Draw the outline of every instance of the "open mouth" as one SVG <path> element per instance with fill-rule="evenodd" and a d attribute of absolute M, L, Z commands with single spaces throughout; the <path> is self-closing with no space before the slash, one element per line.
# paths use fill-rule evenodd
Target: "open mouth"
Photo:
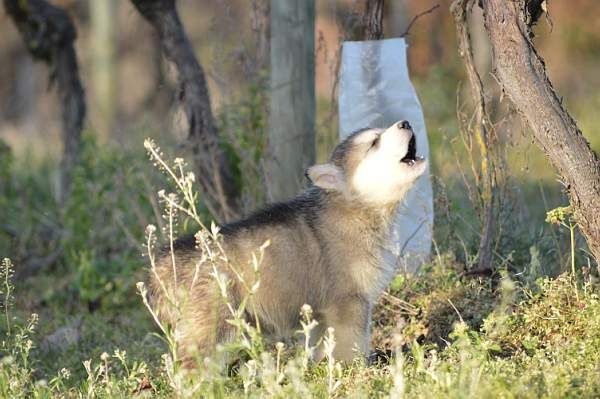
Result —
<path fill-rule="evenodd" d="M 416 139 L 414 133 L 409 141 L 408 150 L 406 154 L 401 160 L 401 162 L 403 162 L 409 165 L 414 165 L 416 161 L 423 160 L 424 158 L 420 156 L 417 156 L 416 151 Z"/>

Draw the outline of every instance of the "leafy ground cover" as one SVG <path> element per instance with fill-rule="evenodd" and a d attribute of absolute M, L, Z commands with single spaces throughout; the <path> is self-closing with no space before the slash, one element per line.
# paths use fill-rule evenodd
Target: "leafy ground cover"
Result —
<path fill-rule="evenodd" d="M 125 397 L 133 396 L 250 397 L 447 397 L 597 397 L 600 393 L 600 297 L 597 285 L 589 280 L 582 283 L 576 293 L 570 274 L 540 279 L 531 286 L 525 287 L 507 277 L 500 278 L 495 287 L 489 281 L 460 276 L 455 269 L 436 263 L 419 275 L 402 279 L 383 296 L 375 313 L 374 344 L 381 349 L 390 349 L 393 357 L 369 365 L 362 361 L 343 366 L 333 359 L 316 364 L 308 362 L 306 350 L 265 346 L 259 337 L 237 342 L 238 349 L 243 348 L 247 359 L 233 375 L 227 368 L 207 361 L 204 372 L 187 374 L 170 364 L 169 347 L 154 334 L 156 330 L 142 305 L 134 305 L 121 312 L 95 312 L 67 322 L 68 327 L 49 332 L 66 321 L 52 319 L 52 313 L 27 315 L 11 308 L 11 299 L 22 294 L 13 290 L 9 277 L 13 267 L 8 259 L 2 263 L 3 283 L 3 303 L 9 305 L 4 314 L 0 369 L 0 394 L 4 397 Z M 410 305 L 405 304 L 405 298 L 411 298 Z"/>
<path fill-rule="evenodd" d="M 24 153 L 15 155 L 0 143 L 0 188 L 0 256 L 12 259 L 2 261 L 0 336 L 0 397 L 429 397 L 600 397 L 600 308 L 598 270 L 588 260 L 577 232 L 571 240 L 568 215 L 557 215 L 565 227 L 545 223 L 546 211 L 566 202 L 538 152 L 526 155 L 530 170 L 518 167 L 525 156 L 514 150 L 509 156 L 512 170 L 495 251 L 496 271 L 473 274 L 477 244 L 477 217 L 465 192 L 456 157 L 444 149 L 449 143 L 459 153 L 456 141 L 442 136 L 456 129 L 453 112 L 443 109 L 428 119 L 432 146 L 436 213 L 435 242 L 432 260 L 415 275 L 398 275 L 380 299 L 373 315 L 373 346 L 379 357 L 344 365 L 329 356 L 319 364 L 309 361 L 311 349 L 301 345 L 293 348 L 266 342 L 255 330 L 240 323 L 238 340 L 221 351 L 245 359 L 232 368 L 215 361 L 205 361 L 200 372 L 186 373 L 173 361 L 172 348 L 144 305 L 136 284 L 147 274 L 148 258 L 143 257 L 145 226 L 153 223 L 160 227 L 164 198 L 155 194 L 161 188 L 174 192 L 176 184 L 152 169 L 138 137 L 132 137 L 133 146 L 100 145 L 88 133 L 83 156 L 76 172 L 72 197 L 63 208 L 53 198 L 56 161 Z M 238 155 L 238 183 L 255 202 L 261 202 L 257 171 L 241 164 L 260 160 L 263 140 L 250 105 L 247 113 L 236 112 L 219 118 L 241 138 L 227 150 Z M 430 86 L 421 87 L 425 104 L 451 104 L 455 89 L 444 90 L 434 76 Z M 596 116 L 587 100 L 582 108 L 582 127 L 594 126 Z M 199 222 L 182 217 L 178 226 L 180 232 L 197 230 Z M 312 328 L 309 311 L 304 313 L 301 335 Z M 198 202 L 199 221 L 208 223 L 210 217 Z M 327 338 L 330 349 L 335 341 L 335 333 Z M 159 241 L 166 238 L 159 227 L 156 233 Z"/>

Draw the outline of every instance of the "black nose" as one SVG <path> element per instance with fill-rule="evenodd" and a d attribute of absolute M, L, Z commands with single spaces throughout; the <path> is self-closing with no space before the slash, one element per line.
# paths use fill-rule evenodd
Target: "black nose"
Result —
<path fill-rule="evenodd" d="M 410 130 L 411 128 L 411 127 L 408 121 L 405 120 L 398 122 L 398 124 L 397 124 L 400 129 L 406 129 Z"/>

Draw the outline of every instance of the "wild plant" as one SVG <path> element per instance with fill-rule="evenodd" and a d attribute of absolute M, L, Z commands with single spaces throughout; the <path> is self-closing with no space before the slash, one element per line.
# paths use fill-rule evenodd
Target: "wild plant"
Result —
<path fill-rule="evenodd" d="M 25 323 L 21 323 L 13 314 L 14 308 L 14 286 L 12 282 L 14 271 L 14 266 L 10 260 L 6 258 L 1 261 L 0 276 L 3 283 L 0 292 L 2 299 L 1 305 L 4 315 L 2 319 L 2 327 L 3 335 L 0 342 L 0 397 L 13 398 L 44 397 L 61 396 L 69 389 L 68 382 L 71 378 L 71 370 L 61 367 L 49 381 L 44 378 L 40 378 L 36 360 L 32 357 L 32 352 L 35 348 L 34 337 L 39 320 L 39 316 L 35 313 L 31 314 Z M 101 354 L 98 362 L 94 362 L 90 359 L 82 362 L 87 375 L 86 381 L 81 388 L 81 394 L 89 398 L 122 396 L 123 392 L 133 393 L 140 388 L 140 382 L 146 378 L 148 368 L 145 362 L 141 361 L 130 362 L 127 358 L 125 351 L 116 349 L 112 355 L 105 352 Z"/>
<path fill-rule="evenodd" d="M 271 344 L 266 341 L 258 317 L 254 317 L 255 323 L 250 323 L 245 317 L 246 312 L 257 316 L 253 298 L 260 286 L 260 270 L 265 252 L 270 243 L 266 242 L 251 253 L 253 276 L 245 276 L 230 262 L 224 249 L 219 229 L 213 221 L 209 228 L 198 211 L 198 195 L 194 188 L 195 176 L 186 169 L 187 165 L 180 157 L 169 163 L 158 146 L 152 140 L 146 140 L 144 144 L 152 162 L 165 174 L 174 185 L 176 192 L 158 191 L 158 197 L 164 207 L 162 235 L 166 238 L 166 246 L 172 269 L 172 281 L 164 281 L 157 270 L 155 251 L 157 240 L 157 228 L 150 224 L 146 230 L 146 251 L 149 263 L 149 271 L 158 282 L 159 287 L 168 303 L 174 321 L 183 315 L 181 311 L 195 286 L 201 268 L 207 269 L 219 288 L 222 300 L 228 312 L 228 323 L 235 328 L 234 340 L 217 345 L 215 358 L 196 359 L 196 369 L 192 371 L 183 368 L 178 355 L 178 341 L 177 330 L 163 321 L 149 299 L 147 286 L 142 282 L 136 284 L 144 304 L 158 327 L 170 353 L 163 355 L 164 369 L 171 387 L 178 396 L 188 397 L 197 395 L 201 392 L 222 392 L 232 379 L 228 377 L 228 366 L 237 359 L 239 365 L 237 375 L 246 394 L 260 390 L 279 397 L 285 393 L 301 396 L 309 394 L 305 380 L 318 346 L 322 344 L 323 355 L 327 362 L 327 387 L 330 397 L 340 385 L 335 376 L 339 374 L 339 368 L 333 356 L 335 344 L 334 331 L 329 329 L 322 342 L 313 339 L 318 322 L 312 317 L 312 310 L 309 305 L 303 305 L 299 315 L 301 328 L 298 332 L 302 342 L 301 348 L 296 352 L 286 350 L 282 342 Z M 180 216 L 188 223 L 198 227 L 195 237 L 200 256 L 196 259 L 194 277 L 187 287 L 179 280 L 174 247 Z M 228 276 L 232 276 L 243 289 L 243 295 L 239 304 L 234 304 L 229 292 L 230 282 Z M 223 267 L 227 268 L 228 273 L 224 273 Z"/>
<path fill-rule="evenodd" d="M 34 346 L 31 337 L 34 333 L 39 319 L 37 314 L 32 313 L 24 326 L 17 322 L 12 313 L 14 301 L 14 286 L 12 280 L 14 273 L 14 266 L 10 259 L 4 257 L 0 270 L 2 282 L 2 287 L 0 293 L 2 301 L 1 305 L 4 315 L 2 326 L 5 333 L 0 343 L 0 394 L 4 397 L 25 397 L 32 388 L 32 384 L 35 380 L 33 366 L 30 360 L 30 353 Z"/>
<path fill-rule="evenodd" d="M 152 387 L 147 378 L 148 371 L 148 367 L 145 362 L 139 361 L 130 362 L 127 358 L 126 351 L 115 349 L 112 355 L 104 351 L 99 357 L 99 361 L 94 362 L 91 358 L 82 362 L 84 368 L 87 376 L 81 390 L 87 398 L 120 396 L 123 392 L 134 393 L 138 393 L 142 390 L 151 389 Z M 69 378 L 69 375 L 62 369 L 57 377 L 58 381 L 53 383 L 59 387 L 64 377 Z"/>
<path fill-rule="evenodd" d="M 547 212 L 546 218 L 546 222 L 554 225 L 558 225 L 568 229 L 570 241 L 570 260 L 571 274 L 577 301 L 579 301 L 579 296 L 577 280 L 576 265 L 576 254 L 575 247 L 576 243 L 575 232 L 578 224 L 574 218 L 573 210 L 570 205 L 566 207 L 558 207 Z"/>

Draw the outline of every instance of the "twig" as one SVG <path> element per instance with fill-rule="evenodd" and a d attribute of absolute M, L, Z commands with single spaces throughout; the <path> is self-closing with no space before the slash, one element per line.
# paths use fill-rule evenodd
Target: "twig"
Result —
<path fill-rule="evenodd" d="M 416 306 L 393 295 L 386 291 L 385 290 L 381 297 L 386 301 L 393 305 L 394 305 L 407 313 L 411 315 L 417 315 L 419 311 Z"/>
<path fill-rule="evenodd" d="M 425 220 L 423 220 L 419 225 L 407 239 L 403 245 L 399 253 L 399 258 L 404 254 L 404 250 L 405 250 L 408 244 L 415 236 L 419 231 L 425 223 Z"/>
<path fill-rule="evenodd" d="M 403 34 L 400 35 L 400 37 L 404 37 L 408 36 L 413 25 L 418 19 L 426 15 L 431 13 L 441 6 L 439 5 L 441 4 L 436 4 L 430 8 L 414 16 L 408 25 L 406 29 Z"/>
<path fill-rule="evenodd" d="M 456 307 L 453 303 L 449 297 L 447 300 L 452 307 L 454 309 L 458 316 L 461 322 L 461 323 L 465 323 L 460 313 Z"/>
<path fill-rule="evenodd" d="M 493 260 L 492 241 L 495 228 L 496 207 L 497 199 L 495 162 L 496 158 L 492 144 L 493 126 L 487 113 L 487 107 L 483 83 L 475 65 L 470 33 L 468 25 L 468 19 L 475 0 L 455 0 L 451 6 L 451 11 L 454 16 L 459 46 L 459 52 L 464 61 L 467 74 L 476 106 L 474 116 L 474 126 L 469 123 L 467 130 L 477 146 L 480 157 L 479 169 L 477 170 L 472 150 L 469 150 L 473 172 L 477 185 L 480 190 L 479 195 L 481 203 L 479 214 L 482 226 L 481 237 L 478 250 L 478 268 L 483 269 L 490 268 Z"/>

